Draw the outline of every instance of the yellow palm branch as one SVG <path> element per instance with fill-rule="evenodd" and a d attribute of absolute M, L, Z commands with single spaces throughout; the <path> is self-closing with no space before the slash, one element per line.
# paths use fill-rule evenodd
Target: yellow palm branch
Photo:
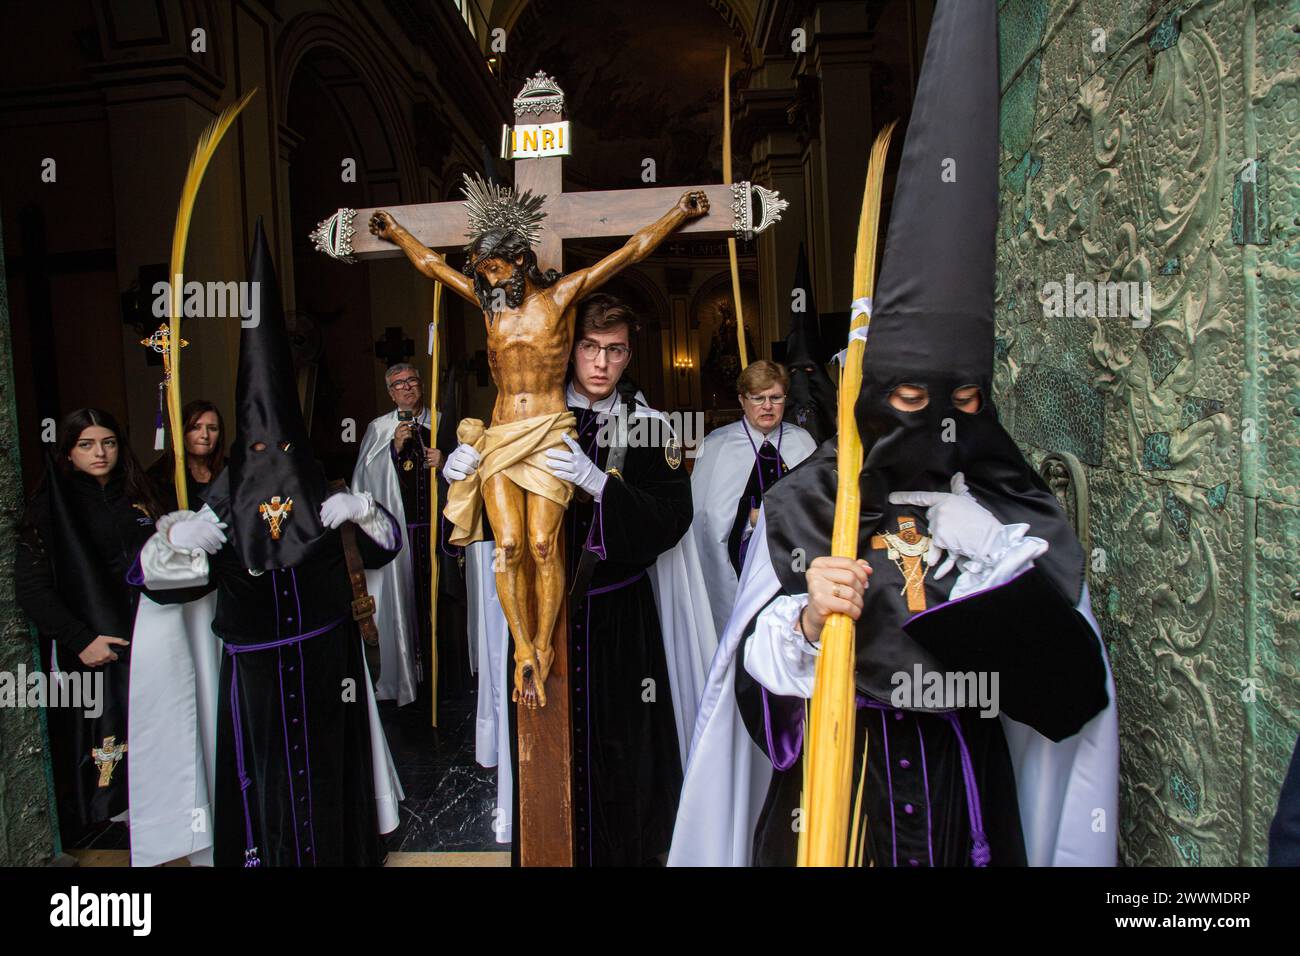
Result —
<path fill-rule="evenodd" d="M 191 158 L 181 195 L 173 234 L 170 263 L 170 379 L 167 394 L 167 404 L 175 467 L 175 484 L 178 508 L 188 508 L 187 477 L 180 395 L 180 329 L 184 258 L 193 210 L 204 174 L 223 137 L 238 115 L 258 91 L 253 89 L 238 101 L 222 111 L 201 135 Z"/>
<path fill-rule="evenodd" d="M 847 615 L 835 614 L 828 619 L 822 631 L 809 720 L 805 758 L 804 826 L 800 834 L 798 863 L 802 866 L 844 866 L 847 862 L 855 720 L 855 624 Z M 866 330 L 870 320 L 869 304 L 857 305 L 873 296 L 880 206 L 885 161 L 895 123 L 888 124 L 877 136 L 870 155 L 854 260 L 853 294 L 855 301 L 846 360 L 841 378 L 838 411 L 838 485 L 831 543 L 833 556 L 857 558 L 860 506 L 859 478 L 864 452 L 854 413 L 861 382 Z"/>

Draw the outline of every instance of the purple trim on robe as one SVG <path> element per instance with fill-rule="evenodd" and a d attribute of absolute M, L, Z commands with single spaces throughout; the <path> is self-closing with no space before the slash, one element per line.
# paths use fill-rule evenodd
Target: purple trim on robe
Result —
<path fill-rule="evenodd" d="M 311 857 L 311 863 L 315 863 L 314 807 L 310 755 L 307 699 L 305 691 L 305 665 L 302 655 L 302 644 L 300 641 L 296 646 L 298 652 L 299 664 L 300 694 L 303 725 L 302 731 L 304 752 L 304 760 L 307 780 L 308 826 L 311 833 L 311 844 L 307 847 L 305 852 Z"/>
<path fill-rule="evenodd" d="M 240 654 L 276 648 L 280 667 L 279 679 L 283 727 L 285 732 L 286 762 L 290 783 L 291 811 L 293 815 L 295 844 L 297 850 L 298 832 L 293 786 L 292 762 L 289 754 L 288 723 L 284 709 L 282 648 L 295 643 L 299 645 L 300 692 L 305 691 L 302 676 L 301 642 L 332 630 L 346 619 L 340 618 L 319 628 L 289 637 L 253 645 L 224 644 L 224 649 L 232 658 L 230 698 L 232 718 L 232 729 L 235 737 L 236 763 L 244 806 L 246 838 L 245 867 L 254 867 L 262 865 L 254 841 L 247 793 L 254 781 L 248 776 L 243 745 L 243 733 L 238 694 L 238 659 Z M 306 733 L 306 705 L 304 696 L 303 706 L 304 736 Z M 273 575 L 273 587 L 277 583 Z M 277 632 L 279 626 L 277 614 Z"/>
<path fill-rule="evenodd" d="M 126 576 L 127 583 L 135 587 L 143 588 L 147 586 L 143 573 L 141 562 L 141 555 L 137 554 Z"/>
<path fill-rule="evenodd" d="M 772 694 L 760 685 L 768 753 L 774 768 L 780 771 L 789 770 L 798 761 L 802 748 L 804 732 L 805 702 L 803 698 L 783 696 Z"/>
<path fill-rule="evenodd" d="M 894 795 L 892 787 L 892 767 L 889 752 L 888 722 L 886 719 L 884 709 L 881 709 L 883 743 L 885 751 L 885 762 L 887 774 L 887 782 L 889 793 L 889 800 L 891 827 L 892 857 L 892 865 L 896 868 L 898 864 L 897 855 L 896 817 L 894 806 Z"/>
<path fill-rule="evenodd" d="M 438 519 L 438 550 L 447 557 L 456 558 L 463 554 L 464 548 L 460 546 L 448 546 L 447 541 L 446 527 L 451 523 L 439 512 Z"/>
<path fill-rule="evenodd" d="M 928 781 L 928 769 L 924 739 L 922 727 L 922 722 L 917 720 L 917 728 L 923 775 L 923 782 L 926 805 L 927 829 L 927 843 L 930 867 L 934 867 L 934 860 L 932 834 L 932 806 Z"/>
<path fill-rule="evenodd" d="M 1008 586 L 1033 570 L 1033 564 L 1002 584 L 976 591 L 958 598 L 947 601 L 921 611 L 909 618 L 903 624 L 904 629 L 910 623 L 927 615 L 950 607 L 954 605 Z"/>
<path fill-rule="evenodd" d="M 583 549 L 595 553 L 598 558 L 603 561 L 607 559 L 607 554 L 604 541 L 603 530 L 603 497 L 602 500 L 595 502 L 595 506 L 593 518 L 585 544 Z M 594 541 L 599 528 L 599 545 Z"/>
<path fill-rule="evenodd" d="M 614 584 L 604 586 L 594 589 L 589 589 L 586 593 L 585 597 L 589 598 L 593 596 L 601 595 L 607 593 L 617 590 L 634 583 L 643 577 L 647 573 L 643 570 L 628 578 Z"/>
<path fill-rule="evenodd" d="M 278 681 L 284 745 L 284 750 L 286 761 L 286 774 L 288 778 L 290 797 L 290 808 L 293 821 L 293 832 L 295 843 L 295 862 L 301 868 L 301 846 L 299 840 L 299 829 L 296 808 L 297 803 L 294 782 L 293 766 L 290 748 L 287 717 L 284 693 L 284 675 L 283 648 L 277 648 L 278 676 Z"/>

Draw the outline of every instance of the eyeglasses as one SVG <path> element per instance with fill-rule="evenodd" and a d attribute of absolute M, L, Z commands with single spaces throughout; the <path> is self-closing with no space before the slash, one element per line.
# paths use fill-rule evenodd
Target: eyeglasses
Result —
<path fill-rule="evenodd" d="M 583 340 L 578 345 L 579 352 L 586 360 L 595 360 L 598 354 L 603 351 L 607 354 L 607 359 L 611 364 L 620 365 L 629 359 L 631 351 L 629 346 L 618 344 L 603 346 L 589 340 Z"/>
<path fill-rule="evenodd" d="M 389 383 L 389 388 L 406 390 L 418 387 L 421 380 L 417 377 L 410 377 L 399 381 L 394 381 Z"/>
<path fill-rule="evenodd" d="M 769 403 L 774 406 L 780 406 L 784 404 L 786 400 L 786 395 L 775 396 L 767 395 L 746 395 L 745 398 L 749 403 L 760 407 Z"/>

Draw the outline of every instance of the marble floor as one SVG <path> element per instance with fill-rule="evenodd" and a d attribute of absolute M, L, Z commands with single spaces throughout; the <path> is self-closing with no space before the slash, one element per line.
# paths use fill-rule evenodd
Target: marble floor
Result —
<path fill-rule="evenodd" d="M 390 702 L 380 703 L 381 718 L 406 796 L 401 806 L 401 822 L 397 830 L 387 836 L 388 850 L 406 852 L 508 851 L 509 845 L 496 843 L 492 828 L 496 800 L 496 770 L 479 767 L 474 759 L 477 710 L 477 691 L 473 688 L 439 703 L 439 727 L 432 727 L 427 696 L 398 709 Z"/>
<path fill-rule="evenodd" d="M 385 837 L 390 865 L 508 865 L 509 844 L 497 844 L 492 828 L 496 791 L 496 770 L 479 767 L 474 759 L 477 697 L 472 685 L 464 691 L 439 702 L 439 727 L 432 727 L 427 695 L 399 709 L 392 701 L 379 703 L 381 719 L 406 796 L 400 807 L 399 828 Z M 125 865 L 129 842 L 126 824 L 111 823 L 88 832 L 67 847 L 69 853 L 83 859 L 83 865 Z M 477 863 L 473 854 L 490 854 Z"/>

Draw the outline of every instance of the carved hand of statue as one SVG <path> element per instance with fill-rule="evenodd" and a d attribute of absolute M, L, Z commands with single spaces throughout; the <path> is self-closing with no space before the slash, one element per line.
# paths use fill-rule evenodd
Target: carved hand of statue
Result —
<path fill-rule="evenodd" d="M 685 192 L 678 201 L 677 208 L 683 212 L 688 219 L 698 218 L 708 213 L 710 207 L 706 192 L 699 190 Z"/>
<path fill-rule="evenodd" d="M 371 216 L 369 223 L 369 232 L 378 238 L 393 242 L 391 235 L 392 228 L 398 224 L 391 214 L 386 211 L 379 211 Z"/>

